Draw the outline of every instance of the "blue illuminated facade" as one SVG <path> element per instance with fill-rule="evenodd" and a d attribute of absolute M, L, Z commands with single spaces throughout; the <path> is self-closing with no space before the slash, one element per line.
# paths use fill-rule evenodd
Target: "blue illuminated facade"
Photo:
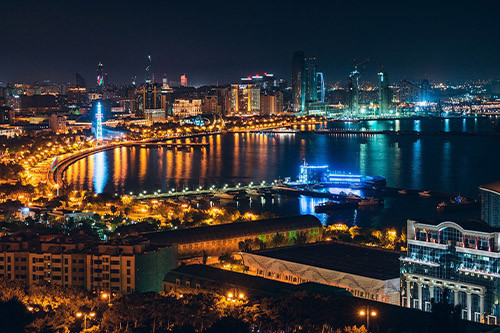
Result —
<path fill-rule="evenodd" d="M 500 182 L 496 182 L 490 184 L 484 185 L 479 187 L 481 194 L 481 219 L 491 226 L 500 227 Z"/>

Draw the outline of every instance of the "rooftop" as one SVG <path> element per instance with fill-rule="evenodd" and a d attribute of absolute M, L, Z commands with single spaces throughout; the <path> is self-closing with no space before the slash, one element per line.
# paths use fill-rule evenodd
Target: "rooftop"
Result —
<path fill-rule="evenodd" d="M 317 218 L 311 215 L 301 215 L 297 216 L 268 219 L 232 223 L 176 230 L 144 233 L 142 235 L 148 238 L 152 244 L 167 244 L 186 243 L 231 238 L 275 232 L 279 232 L 293 230 L 303 228 L 310 228 L 321 227 L 321 224 Z"/>
<path fill-rule="evenodd" d="M 495 192 L 495 193 L 500 195 L 500 181 L 496 181 L 498 182 L 495 182 L 479 186 L 480 189 L 483 190 Z"/>
<path fill-rule="evenodd" d="M 172 283 L 176 283 L 176 278 L 180 275 L 186 278 L 196 278 L 211 282 L 216 286 L 222 288 L 230 286 L 234 286 L 245 290 L 250 295 L 254 297 L 265 297 L 280 296 L 293 293 L 300 291 L 307 291 L 313 293 L 343 296 L 353 296 L 342 288 L 323 285 L 315 283 L 307 283 L 296 285 L 268 279 L 256 276 L 225 270 L 210 266 L 209 265 L 193 265 L 181 266 L 169 272 L 165 277 L 165 281 Z"/>
<path fill-rule="evenodd" d="M 466 219 L 468 220 L 460 221 L 438 220 L 433 220 L 415 221 L 416 223 L 429 225 L 436 226 L 444 222 L 450 222 L 454 223 L 458 225 L 464 229 L 470 231 L 485 232 L 487 233 L 500 232 L 500 228 L 496 227 L 492 227 L 485 222 L 481 220 L 477 219 Z"/>
<path fill-rule="evenodd" d="M 342 242 L 333 241 L 326 243 L 319 243 L 288 247 L 254 252 L 256 255 L 322 268 L 362 276 L 383 280 L 399 278 L 400 274 L 399 267 L 399 261 L 400 253 L 395 251 L 353 244 Z"/>

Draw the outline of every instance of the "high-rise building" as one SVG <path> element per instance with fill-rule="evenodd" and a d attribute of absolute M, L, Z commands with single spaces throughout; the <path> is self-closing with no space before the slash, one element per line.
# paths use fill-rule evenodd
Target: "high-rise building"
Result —
<path fill-rule="evenodd" d="M 304 74 L 305 68 L 304 51 L 297 51 L 293 54 L 292 65 L 292 98 L 291 105 L 294 112 L 303 112 L 305 109 L 305 101 L 306 96 L 305 91 L 305 82 Z"/>
<path fill-rule="evenodd" d="M 260 115 L 265 115 L 278 114 L 283 111 L 283 93 L 278 90 L 261 90 L 260 109 Z"/>
<path fill-rule="evenodd" d="M 418 101 L 424 103 L 426 103 L 430 101 L 431 99 L 431 87 L 430 83 L 428 79 L 424 79 L 420 81 L 419 88 L 419 94 Z"/>
<path fill-rule="evenodd" d="M 188 80 L 186 74 L 182 74 L 180 79 L 181 81 L 181 86 L 183 87 L 187 87 L 188 85 Z"/>
<path fill-rule="evenodd" d="M 148 55 L 148 63 L 146 69 L 146 76 L 145 80 L 146 84 L 151 83 L 155 80 L 154 79 L 152 71 L 152 60 L 150 55 Z"/>
<path fill-rule="evenodd" d="M 68 97 L 68 102 L 73 105 L 78 106 L 82 106 L 86 105 L 88 100 L 87 89 L 87 85 L 85 80 L 80 74 L 76 73 L 75 76 L 75 86 L 71 86 L 67 91 Z"/>
<path fill-rule="evenodd" d="M 384 114 L 388 113 L 392 103 L 392 92 L 389 86 L 389 80 L 387 74 L 382 71 L 378 73 L 379 81 L 378 97 L 379 109 L 379 114 Z"/>
<path fill-rule="evenodd" d="M 322 72 L 317 72 L 317 78 L 316 80 L 317 84 L 316 88 L 317 92 L 317 100 L 320 102 L 324 103 L 325 101 L 325 86 L 324 77 Z"/>
<path fill-rule="evenodd" d="M 146 110 L 151 109 L 163 109 L 162 100 L 162 89 L 160 85 L 156 84 L 149 83 L 140 87 L 136 91 L 137 102 L 138 108 L 138 116 L 144 116 Z"/>
<path fill-rule="evenodd" d="M 232 84 L 231 87 L 231 113 L 238 115 L 256 115 L 260 113 L 260 92 L 261 90 L 259 86 L 255 84 Z"/>
<path fill-rule="evenodd" d="M 356 67 L 350 74 L 348 79 L 347 92 L 347 107 L 349 112 L 353 115 L 357 115 L 359 110 L 359 78 L 360 74 Z"/>
<path fill-rule="evenodd" d="M 316 58 L 307 58 L 305 61 L 305 69 L 304 73 L 305 85 L 305 92 L 306 96 L 305 97 L 306 103 L 313 102 L 318 102 L 317 91 L 317 69 Z"/>
<path fill-rule="evenodd" d="M 165 73 L 162 80 L 162 89 L 166 89 L 169 88 L 168 79 Z"/>
<path fill-rule="evenodd" d="M 479 187 L 481 195 L 481 219 L 491 226 L 496 227 L 500 227 L 500 181 L 493 183 L 487 184 Z"/>
<path fill-rule="evenodd" d="M 102 62 L 99 61 L 97 67 L 97 87 L 100 91 L 104 85 L 104 76 L 103 66 Z"/>

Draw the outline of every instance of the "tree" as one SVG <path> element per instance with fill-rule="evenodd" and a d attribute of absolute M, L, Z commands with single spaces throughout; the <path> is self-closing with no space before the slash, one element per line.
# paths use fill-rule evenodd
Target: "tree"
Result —
<path fill-rule="evenodd" d="M 99 222 L 101 220 L 101 216 L 97 213 L 95 213 L 92 215 L 92 219 L 97 222 Z"/>
<path fill-rule="evenodd" d="M 28 312 L 26 306 L 22 302 L 18 300 L 13 299 L 8 301 L 0 301 L 0 333 L 6 332 L 23 332 L 25 328 L 32 320 L 32 316 Z"/>
<path fill-rule="evenodd" d="M 237 319 L 233 317 L 223 317 L 216 322 L 207 330 L 204 332 L 211 333 L 247 333 L 251 330 L 249 324 L 240 319 Z"/>
<path fill-rule="evenodd" d="M 244 241 L 240 241 L 238 244 L 238 249 L 239 247 L 240 251 L 246 252 L 250 252 L 251 251 L 253 246 L 253 242 L 252 239 L 245 239 Z"/>
<path fill-rule="evenodd" d="M 285 240 L 285 238 L 282 234 L 278 233 L 276 233 L 272 238 L 272 242 L 271 242 L 274 247 L 278 247 L 284 244 Z"/>
<path fill-rule="evenodd" d="M 258 238 L 255 238 L 253 242 L 255 247 L 259 249 L 260 250 L 261 250 L 265 249 L 266 245 L 264 241 L 261 239 L 257 237 Z"/>
<path fill-rule="evenodd" d="M 295 244 L 300 245 L 306 244 L 307 240 L 307 234 L 304 232 L 298 232 L 295 238 Z"/>

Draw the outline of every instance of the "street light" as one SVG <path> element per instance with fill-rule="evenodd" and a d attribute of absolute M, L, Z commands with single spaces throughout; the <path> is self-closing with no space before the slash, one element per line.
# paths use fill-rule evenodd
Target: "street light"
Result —
<path fill-rule="evenodd" d="M 370 307 L 365 308 L 367 309 L 363 309 L 359 311 L 359 315 L 363 317 L 364 316 L 366 316 L 366 322 L 367 332 L 369 333 L 370 317 L 375 317 L 377 316 L 377 312 L 373 310 L 370 310 Z"/>
<path fill-rule="evenodd" d="M 105 292 L 101 294 L 101 298 L 105 300 L 107 300 L 108 304 L 108 306 L 111 306 L 111 298 L 112 294 L 110 292 L 109 294 Z"/>
<path fill-rule="evenodd" d="M 87 328 L 86 324 L 87 320 L 87 317 L 93 318 L 96 315 L 95 312 L 86 313 L 82 312 L 77 312 L 76 315 L 79 318 L 84 317 L 84 330 L 88 329 Z"/>

